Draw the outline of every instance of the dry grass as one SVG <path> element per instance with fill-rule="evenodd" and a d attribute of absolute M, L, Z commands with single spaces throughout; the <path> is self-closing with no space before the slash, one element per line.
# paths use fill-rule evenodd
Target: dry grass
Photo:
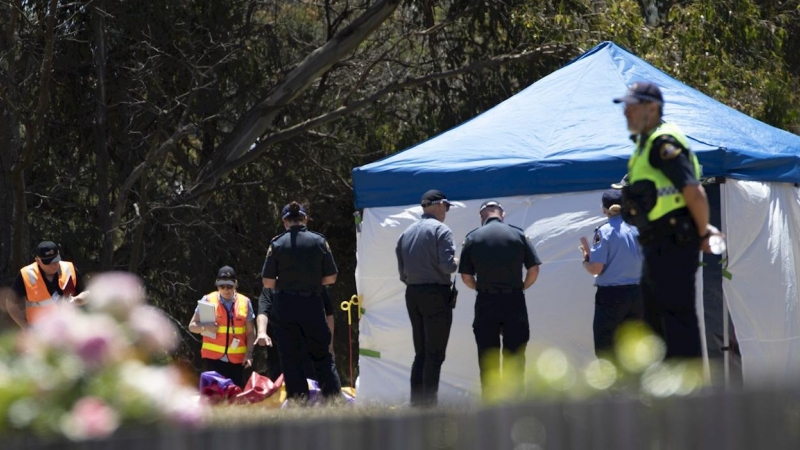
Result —
<path fill-rule="evenodd" d="M 273 423 L 298 420 L 306 421 L 311 420 L 358 420 L 368 418 L 391 417 L 395 418 L 423 414 L 462 413 L 477 406 L 464 408 L 463 405 L 457 409 L 449 407 L 442 407 L 422 410 L 405 406 L 375 404 L 358 406 L 341 402 L 337 402 L 329 405 L 304 407 L 296 406 L 283 409 L 275 408 L 270 405 L 264 406 L 260 404 L 244 405 L 219 405 L 212 408 L 212 423 L 216 426 L 240 426 L 244 424 Z"/>

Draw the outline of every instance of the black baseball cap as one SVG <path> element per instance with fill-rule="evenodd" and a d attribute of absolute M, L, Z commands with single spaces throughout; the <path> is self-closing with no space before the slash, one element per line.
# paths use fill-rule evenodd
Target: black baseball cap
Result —
<path fill-rule="evenodd" d="M 610 208 L 614 205 L 621 205 L 622 201 L 622 194 L 620 190 L 614 189 L 609 189 L 604 192 L 602 196 L 602 204 L 604 208 Z"/>
<path fill-rule="evenodd" d="M 492 207 L 496 207 L 500 209 L 501 211 L 505 211 L 504 210 L 502 206 L 499 202 L 492 200 L 484 202 L 484 203 L 480 206 L 479 213 L 486 209 L 487 208 Z"/>
<path fill-rule="evenodd" d="M 307 215 L 302 205 L 298 204 L 299 210 L 293 214 L 291 210 L 291 203 L 284 205 L 281 214 L 281 218 L 284 219 L 292 217 L 293 218 L 306 217 Z"/>
<path fill-rule="evenodd" d="M 428 206 L 441 203 L 445 203 L 446 205 L 450 206 L 451 204 L 444 193 L 436 189 L 432 189 L 424 193 L 421 200 L 421 206 L 425 207 Z"/>
<path fill-rule="evenodd" d="M 237 278 L 234 269 L 230 266 L 224 266 L 219 269 L 217 276 L 216 286 L 225 285 L 235 286 Z"/>
<path fill-rule="evenodd" d="M 620 103 L 633 104 L 653 102 L 662 104 L 664 103 L 662 94 L 660 88 L 653 83 L 641 81 L 643 82 L 637 82 L 631 85 L 625 96 L 613 99 L 614 103 Z"/>
<path fill-rule="evenodd" d="M 41 260 L 42 264 L 49 264 L 61 261 L 60 253 L 58 247 L 54 242 L 48 241 L 44 241 L 39 243 L 36 249 L 35 253 Z"/>

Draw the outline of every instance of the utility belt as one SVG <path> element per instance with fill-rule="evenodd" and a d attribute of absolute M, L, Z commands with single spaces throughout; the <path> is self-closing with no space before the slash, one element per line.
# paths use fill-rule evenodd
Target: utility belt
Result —
<path fill-rule="evenodd" d="M 522 288 L 488 288 L 486 289 L 477 289 L 476 291 L 481 294 L 508 294 L 522 292 Z"/>
<path fill-rule="evenodd" d="M 639 241 L 643 246 L 664 239 L 673 238 L 676 244 L 683 246 L 690 245 L 699 246 L 699 235 L 694 221 L 689 214 L 687 209 L 683 208 L 674 214 L 663 217 L 654 222 L 648 224 L 644 227 L 639 227 Z"/>
<path fill-rule="evenodd" d="M 318 295 L 317 291 L 294 290 L 277 289 L 275 293 L 280 294 L 297 296 L 306 297 L 312 297 Z"/>

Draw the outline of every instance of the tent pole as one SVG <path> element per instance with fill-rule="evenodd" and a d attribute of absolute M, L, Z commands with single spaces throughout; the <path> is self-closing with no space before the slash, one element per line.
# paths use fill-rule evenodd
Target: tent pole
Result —
<path fill-rule="evenodd" d="M 722 292 L 723 348 L 724 380 L 724 389 L 728 390 L 730 386 L 730 358 L 731 352 L 729 334 L 729 313 L 724 286 Z M 727 197 L 725 193 L 724 183 L 720 190 L 720 204 L 721 210 L 720 225 L 723 230 L 725 229 L 727 214 Z M 725 258 L 728 258 L 727 249 L 725 253 Z"/>
<path fill-rule="evenodd" d="M 728 324 L 729 320 L 727 303 L 723 296 L 722 308 L 723 306 L 723 337 L 724 371 L 724 386 L 726 390 L 729 389 L 730 375 L 730 354 L 729 329 Z"/>

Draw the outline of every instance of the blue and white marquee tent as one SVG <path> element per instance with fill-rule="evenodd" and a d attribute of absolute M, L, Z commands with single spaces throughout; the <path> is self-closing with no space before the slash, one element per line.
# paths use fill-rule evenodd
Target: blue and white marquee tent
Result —
<path fill-rule="evenodd" d="M 721 190 L 721 224 L 729 239 L 727 269 L 734 277 L 723 282 L 723 292 L 738 332 L 746 380 L 783 381 L 800 371 L 800 239 L 792 238 L 800 235 L 800 137 L 765 124 L 736 111 L 674 79 L 613 43 L 605 42 L 488 111 L 463 124 L 411 148 L 353 171 L 357 209 L 363 209 L 363 220 L 358 239 L 357 285 L 365 312 L 360 325 L 360 398 L 400 401 L 408 395 L 408 378 L 413 355 L 409 323 L 404 302 L 404 287 L 398 280 L 393 250 L 398 236 L 421 214 L 420 197 L 425 190 L 437 187 L 457 203 L 446 219 L 456 239 L 458 253 L 465 234 L 479 225 L 477 206 L 486 199 L 499 199 L 506 211 L 507 222 L 525 229 L 544 263 L 537 283 L 527 292 L 531 335 L 529 366 L 539 347 L 557 347 L 580 366 L 593 360 L 592 327 L 594 280 L 581 269 L 577 242 L 605 220 L 600 213 L 600 192 L 624 174 L 632 148 L 621 107 L 611 102 L 637 80 L 653 81 L 661 87 L 665 100 L 664 120 L 681 126 L 698 155 L 706 177 L 725 177 Z M 462 287 L 443 371 L 441 394 L 445 399 L 469 398 L 479 392 L 477 354 L 471 329 L 474 293 Z"/>

